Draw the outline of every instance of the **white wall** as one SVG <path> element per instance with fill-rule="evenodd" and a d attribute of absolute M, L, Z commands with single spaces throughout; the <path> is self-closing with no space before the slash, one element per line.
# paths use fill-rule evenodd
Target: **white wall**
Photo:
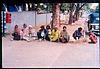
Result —
<path fill-rule="evenodd" d="M 44 14 L 37 14 L 36 12 L 36 18 L 35 16 L 35 12 L 33 11 L 26 11 L 22 12 L 11 12 L 11 24 L 7 24 L 7 30 L 8 32 L 12 32 L 14 28 L 14 27 L 16 24 L 20 26 L 18 27 L 22 27 L 23 24 L 26 23 L 24 24 L 35 26 L 35 18 L 36 20 L 36 26 L 40 25 L 41 24 L 46 24 L 46 15 L 47 17 L 47 24 L 50 23 L 51 19 L 52 13 Z M 64 15 L 63 17 L 63 13 L 60 19 L 63 20 L 65 20 L 66 19 Z"/>
<path fill-rule="evenodd" d="M 42 24 L 46 24 L 46 14 L 36 14 L 36 19 L 35 16 L 35 12 L 33 11 L 26 11 L 22 12 L 11 12 L 11 23 L 8 28 L 8 30 L 13 31 L 13 29 L 16 24 L 20 26 L 21 27 L 25 22 L 25 24 L 35 26 L 35 18 L 36 20 L 36 25 L 38 25 L 42 23 Z M 47 21 L 49 24 L 51 19 L 52 13 L 49 13 L 48 15 L 47 13 Z M 7 26 L 8 26 L 8 25 L 7 24 Z"/>

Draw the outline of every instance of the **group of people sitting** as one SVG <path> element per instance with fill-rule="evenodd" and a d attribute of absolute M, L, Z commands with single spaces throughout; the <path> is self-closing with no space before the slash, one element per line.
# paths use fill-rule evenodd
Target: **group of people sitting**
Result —
<path fill-rule="evenodd" d="M 28 28 L 26 24 L 23 24 L 23 26 L 21 30 L 18 25 L 15 25 L 14 30 L 12 34 L 13 38 L 13 40 L 25 40 L 29 41 L 30 37 L 31 39 L 32 33 L 36 32 L 34 31 L 32 31 L 32 26 L 30 25 L 29 24 Z"/>
<path fill-rule="evenodd" d="M 30 25 L 28 26 L 25 24 L 24 23 L 22 29 L 19 29 L 18 25 L 15 25 L 14 32 L 12 33 L 13 39 L 14 40 L 24 40 L 31 41 L 29 40 L 33 37 L 31 36 L 34 36 L 35 32 L 36 33 L 37 39 L 41 41 L 41 40 L 45 40 L 53 42 L 60 42 L 65 43 L 69 42 L 70 38 L 69 34 L 68 34 L 66 26 L 63 26 L 63 28 L 60 32 L 57 27 L 54 27 L 52 30 L 51 28 L 48 24 L 46 27 L 46 29 L 44 25 L 42 25 L 37 33 L 36 32 L 37 31 L 34 31 L 32 26 Z M 79 40 L 83 35 L 81 26 L 80 28 L 79 26 L 78 30 L 77 30 L 73 33 L 73 37 L 75 40 Z M 91 42 L 96 43 L 97 41 L 94 41 L 94 37 L 95 39 L 96 40 L 97 40 L 95 35 L 92 33 L 89 34 Z"/>
<path fill-rule="evenodd" d="M 66 26 L 64 26 L 62 31 L 60 32 L 57 27 L 54 27 L 52 30 L 48 24 L 46 27 L 46 30 L 44 26 L 41 26 L 39 32 L 38 30 L 37 35 L 39 40 L 44 40 L 44 39 L 48 41 L 57 42 L 59 41 L 64 43 L 69 41 L 69 36 L 66 29 Z"/>

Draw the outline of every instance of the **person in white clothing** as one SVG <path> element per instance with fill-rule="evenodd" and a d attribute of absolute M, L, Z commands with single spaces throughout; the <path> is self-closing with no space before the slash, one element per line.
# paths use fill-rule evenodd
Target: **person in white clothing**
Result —
<path fill-rule="evenodd" d="M 23 24 L 23 25 L 22 29 L 20 33 L 22 41 L 23 39 L 24 41 L 24 36 L 25 38 L 28 34 L 28 28 L 26 24 Z"/>
<path fill-rule="evenodd" d="M 21 33 L 20 31 L 22 40 L 30 41 L 30 40 L 32 36 L 32 26 L 30 25 L 29 24 L 28 28 L 26 24 L 23 24 L 22 32 Z"/>

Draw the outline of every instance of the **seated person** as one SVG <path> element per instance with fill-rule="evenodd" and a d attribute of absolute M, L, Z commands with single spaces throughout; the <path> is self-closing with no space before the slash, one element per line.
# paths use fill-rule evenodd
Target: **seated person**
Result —
<path fill-rule="evenodd" d="M 59 37 L 60 42 L 65 43 L 69 41 L 69 36 L 66 30 L 66 26 L 64 26 L 63 29 L 60 34 L 60 39 Z"/>
<path fill-rule="evenodd" d="M 29 25 L 28 32 L 29 36 L 32 37 L 32 27 L 33 26 Z"/>
<path fill-rule="evenodd" d="M 22 30 L 23 28 L 23 31 L 26 27 L 27 29 L 27 24 L 23 24 Z"/>
<path fill-rule="evenodd" d="M 22 34 L 21 35 L 23 39 L 23 40 L 30 41 L 30 40 L 32 37 L 32 27 L 33 26 L 29 25 L 30 26 L 22 29 Z"/>
<path fill-rule="evenodd" d="M 97 39 L 96 35 L 92 32 L 89 32 L 89 38 L 91 41 L 91 43 L 97 43 Z"/>
<path fill-rule="evenodd" d="M 39 32 L 38 30 L 37 35 L 39 40 L 44 40 L 47 32 L 45 28 L 43 27 L 45 26 L 41 26 Z"/>
<path fill-rule="evenodd" d="M 26 24 L 23 24 L 23 26 L 21 32 L 21 39 L 24 40 L 24 36 L 25 38 L 28 34 L 28 28 Z"/>
<path fill-rule="evenodd" d="M 59 40 L 59 32 L 57 27 L 56 27 L 51 31 L 51 35 L 48 37 L 50 37 L 50 41 L 54 42 L 58 42 Z"/>
<path fill-rule="evenodd" d="M 82 28 L 80 27 L 79 26 L 78 30 L 76 30 L 73 34 L 73 38 L 76 40 L 80 39 L 83 35 L 82 34 Z"/>
<path fill-rule="evenodd" d="M 49 37 L 51 33 L 51 29 L 49 25 L 47 25 L 46 28 L 46 34 L 45 39 L 49 41 L 50 41 L 50 38 Z"/>
<path fill-rule="evenodd" d="M 20 40 L 20 31 L 17 24 L 16 26 L 15 24 L 14 33 L 12 33 L 13 39 L 14 40 Z"/>

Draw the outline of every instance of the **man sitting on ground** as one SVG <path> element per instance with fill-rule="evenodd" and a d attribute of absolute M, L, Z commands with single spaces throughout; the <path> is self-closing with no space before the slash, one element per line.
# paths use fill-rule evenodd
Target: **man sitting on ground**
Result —
<path fill-rule="evenodd" d="M 59 32 L 57 27 L 56 27 L 51 31 L 50 40 L 50 41 L 54 42 L 58 42 L 59 40 Z"/>
<path fill-rule="evenodd" d="M 73 37 L 75 40 L 79 40 L 83 35 L 82 32 L 82 28 L 80 27 L 79 26 L 78 30 L 77 30 L 73 33 Z"/>
<path fill-rule="evenodd" d="M 47 25 L 46 28 L 47 33 L 46 34 L 45 39 L 48 41 L 50 41 L 49 35 L 50 37 L 51 33 L 51 29 L 49 25 Z"/>
<path fill-rule="evenodd" d="M 18 26 L 19 25 L 15 25 L 14 32 L 12 33 L 13 39 L 11 40 L 20 40 L 21 36 L 20 35 L 20 30 Z"/>
<path fill-rule="evenodd" d="M 69 36 L 66 30 L 66 26 L 64 26 L 63 29 L 60 34 L 60 39 L 59 37 L 60 42 L 65 43 L 69 41 Z"/>
<path fill-rule="evenodd" d="M 40 28 L 40 29 L 37 33 L 38 38 L 40 41 L 45 39 L 46 34 L 47 32 L 44 26 L 42 25 Z"/>
<path fill-rule="evenodd" d="M 24 24 L 23 27 L 21 36 L 23 40 L 30 41 L 32 37 L 33 32 L 32 31 L 32 26 L 30 25 L 27 27 L 28 26 Z"/>

